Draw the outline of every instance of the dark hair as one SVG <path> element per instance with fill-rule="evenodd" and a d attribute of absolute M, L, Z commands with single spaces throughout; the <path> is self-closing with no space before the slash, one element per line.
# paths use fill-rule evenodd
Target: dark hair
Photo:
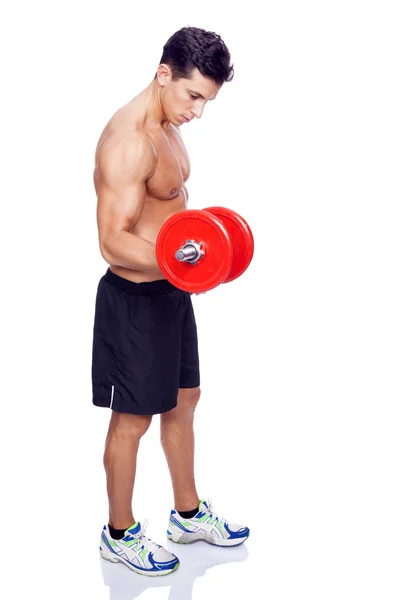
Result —
<path fill-rule="evenodd" d="M 173 34 L 168 40 L 164 46 L 160 64 L 167 64 L 171 67 L 173 80 L 184 78 L 189 78 L 193 69 L 197 68 L 202 75 L 212 80 L 219 85 L 232 80 L 234 73 L 234 69 L 230 62 L 231 58 L 230 53 L 224 42 L 218 34 L 195 27 L 184 27 Z"/>

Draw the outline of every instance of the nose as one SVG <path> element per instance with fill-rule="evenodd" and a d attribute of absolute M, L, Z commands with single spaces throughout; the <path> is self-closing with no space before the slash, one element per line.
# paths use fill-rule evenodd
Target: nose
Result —
<path fill-rule="evenodd" d="M 197 118 L 201 118 L 204 108 L 204 104 L 202 104 L 198 103 L 194 105 L 191 110 L 192 115 Z"/>

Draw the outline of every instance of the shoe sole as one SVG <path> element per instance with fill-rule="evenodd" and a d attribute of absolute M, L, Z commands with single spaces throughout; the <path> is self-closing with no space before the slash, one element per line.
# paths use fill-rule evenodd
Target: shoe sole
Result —
<path fill-rule="evenodd" d="M 180 562 L 177 563 L 173 569 L 161 571 L 144 571 L 138 569 L 127 561 L 113 553 L 112 553 L 104 548 L 100 547 L 100 554 L 102 558 L 110 562 L 115 563 L 120 562 L 136 573 L 140 575 L 152 577 L 163 576 L 168 575 L 174 572 L 180 566 Z"/>
<path fill-rule="evenodd" d="M 188 534 L 184 532 L 182 533 L 168 533 L 167 538 L 175 543 L 182 544 L 189 544 L 194 543 L 199 541 L 203 541 L 212 545 L 226 547 L 230 547 L 237 546 L 243 543 L 248 539 L 249 535 L 245 538 L 227 539 L 217 539 L 213 537 L 209 536 L 196 537 L 195 534 Z"/>

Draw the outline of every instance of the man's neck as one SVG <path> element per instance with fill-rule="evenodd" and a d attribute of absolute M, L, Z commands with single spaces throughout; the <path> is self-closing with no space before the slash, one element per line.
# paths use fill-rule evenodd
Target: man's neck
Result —
<path fill-rule="evenodd" d="M 162 107 L 161 100 L 161 88 L 156 80 L 152 80 L 154 81 L 142 92 L 144 97 L 146 114 L 145 116 L 146 122 L 150 128 L 160 126 L 166 131 L 171 123 L 165 118 Z"/>

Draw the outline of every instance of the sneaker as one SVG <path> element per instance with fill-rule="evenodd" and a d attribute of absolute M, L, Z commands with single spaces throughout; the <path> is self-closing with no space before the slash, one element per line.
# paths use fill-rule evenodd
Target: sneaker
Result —
<path fill-rule="evenodd" d="M 167 532 L 168 539 L 178 543 L 190 543 L 202 540 L 214 545 L 223 546 L 236 546 L 246 541 L 249 536 L 249 528 L 241 525 L 230 523 L 225 519 L 218 516 L 213 512 L 210 498 L 208 502 L 200 500 L 199 511 L 192 519 L 183 519 L 175 509 L 171 510 L 169 525 Z"/>
<path fill-rule="evenodd" d="M 149 576 L 158 576 L 170 574 L 177 569 L 180 563 L 177 557 L 165 549 L 161 546 L 156 544 L 144 535 L 147 525 L 147 519 L 142 528 L 140 523 L 136 523 L 125 531 L 124 537 L 120 540 L 116 540 L 111 537 L 108 525 L 104 526 L 101 536 L 100 545 L 100 553 L 103 558 L 114 563 L 121 562 L 137 573 Z"/>

